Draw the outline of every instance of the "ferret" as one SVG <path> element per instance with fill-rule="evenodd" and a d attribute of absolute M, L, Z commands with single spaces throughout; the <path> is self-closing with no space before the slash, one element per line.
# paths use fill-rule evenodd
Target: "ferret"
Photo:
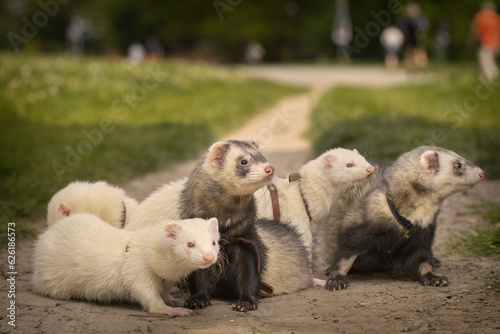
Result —
<path fill-rule="evenodd" d="M 171 316 L 188 316 L 191 311 L 180 307 L 184 301 L 173 298 L 170 294 L 170 286 L 196 269 L 209 267 L 217 261 L 219 236 L 217 219 L 212 218 L 208 220 L 197 219 L 161 222 L 153 226 L 133 232 L 113 227 L 93 214 L 77 213 L 60 220 L 47 229 L 37 240 L 33 260 L 34 266 L 33 283 L 34 291 L 39 294 L 62 300 L 76 299 L 101 302 L 124 301 L 140 303 L 144 310 L 151 313 L 159 313 Z"/>
<path fill-rule="evenodd" d="M 326 288 L 330 290 L 340 290 L 348 287 L 346 276 L 350 269 L 369 271 L 387 270 L 397 273 L 404 273 L 416 278 L 424 286 L 447 286 L 450 282 L 448 278 L 433 274 L 435 261 L 432 251 L 437 219 L 443 201 L 452 194 L 466 190 L 484 178 L 484 172 L 454 152 L 439 147 L 423 146 L 403 154 L 390 166 L 384 169 L 380 177 L 372 178 L 364 195 L 357 198 L 333 224 L 337 226 L 338 242 L 332 245 L 335 249 L 333 259 L 327 273 L 328 277 Z"/>
<path fill-rule="evenodd" d="M 315 159 L 310 161 L 300 168 L 298 176 L 295 176 L 295 180 L 285 179 L 275 176 L 271 182 L 277 190 L 281 221 L 290 223 L 302 236 L 304 244 L 308 250 L 313 250 L 313 235 L 311 229 L 318 222 L 326 218 L 333 204 L 338 202 L 348 190 L 362 184 L 366 184 L 374 170 L 373 166 L 367 162 L 365 158 L 359 154 L 357 150 L 349 150 L 341 148 L 335 148 L 327 151 Z M 258 205 L 258 217 L 273 219 L 273 212 L 271 196 L 267 188 L 262 188 L 255 193 Z M 320 233 L 315 233 L 315 244 L 324 243 Z"/>
<path fill-rule="evenodd" d="M 158 221 L 170 219 L 171 220 L 176 220 L 181 219 L 180 210 L 180 195 L 185 186 L 187 181 L 187 177 L 185 177 L 170 183 L 165 184 L 145 198 L 134 210 L 131 214 L 130 219 L 127 223 L 124 228 L 133 231 L 138 229 L 156 224 Z"/>
<path fill-rule="evenodd" d="M 188 276 L 187 280 L 191 295 L 186 301 L 185 307 L 192 309 L 204 308 L 211 305 L 210 296 L 224 297 L 238 300 L 232 306 L 233 310 L 245 312 L 258 308 L 258 299 L 260 295 L 260 273 L 266 266 L 266 249 L 256 230 L 256 206 L 253 192 L 267 184 L 274 174 L 274 167 L 262 155 L 256 142 L 229 140 L 213 144 L 205 155 L 197 164 L 187 180 L 185 186 L 180 195 L 180 215 L 182 219 L 197 217 L 201 218 L 212 217 L 218 218 L 222 250 L 227 263 L 222 272 L 218 273 L 211 270 L 199 270 Z"/>
<path fill-rule="evenodd" d="M 302 237 L 291 224 L 279 221 L 267 219 L 256 219 L 256 225 L 257 233 L 265 246 L 266 250 L 266 264 L 261 273 L 261 280 L 267 288 L 261 291 L 261 296 L 266 297 L 295 292 L 304 289 L 314 286 L 325 286 L 325 281 L 313 277 L 311 265 L 310 252 L 302 242 Z"/>
<path fill-rule="evenodd" d="M 136 200 L 127 196 L 124 190 L 118 187 L 110 185 L 104 181 L 98 181 L 94 183 L 76 181 L 70 184 L 56 193 L 51 199 L 48 205 L 47 212 L 47 224 L 50 226 L 63 218 L 76 213 L 91 213 L 96 215 L 104 221 L 115 227 L 122 227 L 130 221 L 130 215 L 134 211 L 138 204 Z"/>

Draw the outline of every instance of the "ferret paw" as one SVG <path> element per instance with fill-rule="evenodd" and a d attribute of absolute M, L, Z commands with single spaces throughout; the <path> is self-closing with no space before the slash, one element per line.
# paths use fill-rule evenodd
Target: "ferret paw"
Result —
<path fill-rule="evenodd" d="M 165 314 L 169 316 L 175 317 L 176 316 L 188 316 L 190 315 L 192 311 L 184 308 L 174 308 L 166 305 L 162 307 L 154 307 L 149 310 L 150 313 L 154 313 Z"/>
<path fill-rule="evenodd" d="M 421 278 L 421 283 L 425 286 L 439 287 L 448 286 L 450 282 L 448 278 L 447 277 L 443 277 L 437 276 L 431 273 L 430 273 Z"/>
<path fill-rule="evenodd" d="M 175 307 L 184 307 L 185 302 L 181 299 L 173 299 L 166 301 L 166 303 L 168 306 Z"/>
<path fill-rule="evenodd" d="M 350 286 L 346 280 L 345 276 L 341 276 L 339 275 L 328 279 L 326 282 L 325 288 L 331 291 L 346 289 Z"/>
<path fill-rule="evenodd" d="M 232 306 L 233 310 L 240 312 L 246 312 L 252 310 L 257 310 L 258 307 L 257 304 L 254 304 L 250 302 L 244 301 L 240 301 L 238 302 L 233 304 Z"/>
<path fill-rule="evenodd" d="M 324 287 L 326 286 L 326 281 L 322 279 L 313 278 L 313 286 L 317 286 Z"/>
<path fill-rule="evenodd" d="M 203 309 L 213 305 L 213 303 L 207 298 L 203 298 L 191 297 L 185 301 L 184 305 L 186 308 L 198 310 L 196 309 Z"/>

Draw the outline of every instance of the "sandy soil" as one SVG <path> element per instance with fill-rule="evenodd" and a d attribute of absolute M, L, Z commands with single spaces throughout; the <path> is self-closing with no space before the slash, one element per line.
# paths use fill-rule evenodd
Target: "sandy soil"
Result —
<path fill-rule="evenodd" d="M 396 333 L 400 332 L 421 333 L 500 333 L 500 295 L 488 289 L 485 283 L 487 277 L 500 274 L 500 261 L 489 258 L 474 258 L 447 254 L 443 243 L 453 234 L 457 234 L 485 224 L 468 206 L 492 198 L 500 199 L 500 181 L 486 180 L 467 194 L 457 194 L 446 201 L 438 221 L 438 227 L 434 251 L 443 264 L 436 272 L 451 279 L 451 286 L 438 288 L 424 287 L 413 280 L 403 277 L 394 278 L 384 273 L 349 274 L 351 286 L 348 290 L 331 292 L 319 287 L 311 288 L 292 294 L 262 299 L 258 310 L 245 313 L 232 312 L 230 301 L 216 299 L 212 307 L 196 311 L 188 318 L 173 318 L 145 313 L 135 304 L 100 304 L 77 301 L 61 301 L 39 296 L 30 292 L 31 262 L 34 240 L 25 240 L 16 244 L 15 314 L 17 327 L 9 326 L 5 311 L 9 304 L 8 292 L 10 288 L 6 279 L 0 284 L 0 298 L 3 310 L 0 314 L 0 333 L 249 333 Z M 264 153 L 276 166 L 280 177 L 296 170 L 311 157 L 309 143 L 301 137 L 311 105 L 318 96 L 318 90 L 311 93 L 293 97 L 285 100 L 228 137 L 241 139 L 260 137 Z M 132 181 L 124 186 L 132 196 L 141 199 L 161 184 L 188 174 L 195 162 L 188 162 L 175 166 L 172 170 L 153 173 Z M 3 273 L 9 272 L 5 256 L 0 265 Z M 45 222 L 38 223 L 42 231 Z"/>

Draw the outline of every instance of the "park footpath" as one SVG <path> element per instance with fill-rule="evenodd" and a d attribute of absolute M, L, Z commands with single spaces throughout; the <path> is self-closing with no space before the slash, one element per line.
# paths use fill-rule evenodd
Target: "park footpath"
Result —
<path fill-rule="evenodd" d="M 257 139 L 266 158 L 276 166 L 276 175 L 283 177 L 298 170 L 306 162 L 312 158 L 311 142 L 304 135 L 309 128 L 309 119 L 315 104 L 325 91 L 336 86 L 375 87 L 384 87 L 405 84 L 416 84 L 423 83 L 433 80 L 432 76 L 428 74 L 401 70 L 388 70 L 381 66 L 338 66 L 316 65 L 258 65 L 256 66 L 238 66 L 236 69 L 245 75 L 284 84 L 293 85 L 308 88 L 308 92 L 284 98 L 268 109 L 259 114 L 244 124 L 240 128 L 225 135 L 221 140 L 235 139 L 242 140 Z M 141 200 L 162 184 L 187 176 L 197 161 L 189 161 L 177 164 L 168 170 L 155 172 L 145 175 L 133 180 L 124 186 L 125 190 L 132 196 Z"/>

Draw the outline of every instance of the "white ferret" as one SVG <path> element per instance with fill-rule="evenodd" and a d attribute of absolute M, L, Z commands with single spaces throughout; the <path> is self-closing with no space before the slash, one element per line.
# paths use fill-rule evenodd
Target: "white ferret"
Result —
<path fill-rule="evenodd" d="M 152 225 L 159 221 L 167 219 L 172 219 L 176 220 L 180 219 L 180 196 L 185 186 L 187 179 L 187 177 L 165 184 L 153 192 L 138 205 L 136 209 L 132 212 L 130 220 L 125 226 L 124 228 L 130 230 L 135 230 Z"/>
<path fill-rule="evenodd" d="M 219 246 L 218 220 L 214 217 L 208 220 L 200 219 L 161 222 L 155 225 L 135 232 L 114 228 L 94 215 L 85 213 L 80 213 L 69 216 L 54 224 L 38 237 L 33 260 L 34 266 L 33 283 L 34 291 L 42 295 L 64 300 L 73 299 L 102 302 L 125 301 L 140 303 L 145 311 L 152 313 L 160 313 L 172 316 L 187 316 L 192 311 L 178 307 L 183 305 L 183 301 L 173 298 L 169 292 L 173 284 L 197 269 L 209 267 L 217 261 Z"/>
<path fill-rule="evenodd" d="M 277 191 L 281 221 L 291 224 L 301 235 L 308 250 L 313 248 L 313 237 L 310 225 L 326 218 L 333 204 L 337 202 L 347 190 L 366 183 L 374 171 L 374 167 L 369 163 L 355 150 L 349 150 L 341 148 L 335 148 L 327 151 L 315 159 L 310 161 L 301 167 L 298 177 L 293 180 L 280 178 L 275 176 L 272 182 Z M 270 191 L 266 187 L 258 190 L 255 194 L 257 201 L 259 218 L 273 218 L 273 209 Z"/>
<path fill-rule="evenodd" d="M 56 193 L 49 202 L 47 212 L 47 222 L 48 226 L 65 217 L 77 213 L 90 213 L 94 214 L 106 222 L 115 227 L 122 227 L 128 223 L 130 215 L 135 209 L 138 204 L 136 200 L 127 196 L 124 190 L 118 187 L 110 185 L 104 181 L 98 181 L 93 183 L 77 181 L 71 183 L 67 186 Z"/>

